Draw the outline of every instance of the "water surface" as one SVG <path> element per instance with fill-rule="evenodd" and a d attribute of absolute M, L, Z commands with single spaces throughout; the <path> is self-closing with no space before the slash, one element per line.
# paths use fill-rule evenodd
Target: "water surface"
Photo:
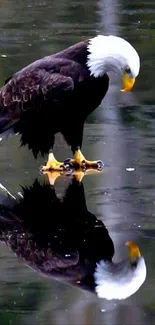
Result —
<path fill-rule="evenodd" d="M 103 221 L 115 246 L 115 260 L 117 261 L 126 256 L 127 252 L 124 243 L 128 240 L 133 240 L 138 243 L 147 265 L 147 278 L 142 287 L 130 298 L 120 301 L 108 301 L 98 298 L 90 293 L 41 275 L 29 268 L 20 260 L 1 242 L 0 247 L 0 323 L 5 324 L 81 324 L 154 324 L 155 314 L 154 310 L 155 296 L 154 292 L 155 284 L 155 168 L 155 107 L 154 84 L 155 50 L 155 1 L 125 1 L 121 0 L 79 1 L 10 1 L 1 1 L 0 20 L 0 84 L 14 72 L 38 58 L 58 51 L 74 43 L 95 35 L 101 33 L 118 35 L 127 39 L 134 45 L 140 54 L 141 62 L 140 74 L 132 93 L 124 94 L 119 91 L 120 85 L 117 76 L 111 74 L 110 88 L 100 107 L 89 117 L 85 126 L 83 149 L 84 154 L 90 159 L 96 158 L 104 160 L 105 170 L 99 174 L 86 175 L 83 180 L 87 205 L 87 209 Z M 20 148 L 20 136 L 12 136 L 0 142 L 0 165 L 1 183 L 13 193 L 20 191 L 20 185 L 31 185 L 36 177 L 39 177 L 39 166 L 44 163 L 44 159 L 40 157 L 36 162 L 28 148 Z M 69 150 L 59 137 L 55 150 L 56 155 L 60 160 L 72 155 Z M 61 178 L 56 185 L 58 196 L 62 193 L 68 180 Z"/>

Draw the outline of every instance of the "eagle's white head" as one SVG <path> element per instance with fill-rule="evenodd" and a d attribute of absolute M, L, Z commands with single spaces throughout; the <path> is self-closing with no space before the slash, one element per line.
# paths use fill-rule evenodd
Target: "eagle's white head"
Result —
<path fill-rule="evenodd" d="M 99 77 L 103 75 L 109 71 L 114 71 L 121 74 L 123 83 L 123 87 L 122 91 L 127 91 L 131 90 L 135 82 L 135 78 L 136 78 L 139 72 L 140 66 L 140 59 L 138 54 L 131 44 L 122 38 L 115 36 L 110 35 L 108 36 L 99 35 L 89 40 L 88 51 L 89 52 L 87 61 L 87 65 L 89 69 L 91 74 L 95 77 Z"/>
<path fill-rule="evenodd" d="M 95 287 L 96 292 L 99 297 L 107 299 L 107 300 L 118 299 L 118 300 L 125 299 L 133 294 L 138 290 L 145 280 L 146 276 L 146 267 L 144 258 L 141 255 L 138 246 L 133 242 L 126 242 L 129 249 L 129 258 L 126 260 L 116 264 L 102 260 L 98 263 L 94 274 L 96 289 Z"/>

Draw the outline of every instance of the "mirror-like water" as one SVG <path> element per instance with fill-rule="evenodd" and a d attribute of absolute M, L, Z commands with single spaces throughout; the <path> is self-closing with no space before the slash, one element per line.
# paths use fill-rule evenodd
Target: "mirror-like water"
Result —
<path fill-rule="evenodd" d="M 127 249 L 124 244 L 128 240 L 134 240 L 139 246 L 147 264 L 147 277 L 145 282 L 135 294 L 124 300 L 116 301 L 109 301 L 98 298 L 92 293 L 43 275 L 28 267 L 24 261 L 14 255 L 13 250 L 8 248 L 4 243 L 0 242 L 0 324 L 52 324 L 56 325 L 73 324 L 81 325 L 92 324 L 154 324 L 155 314 L 154 309 L 155 295 L 154 291 L 155 279 L 155 216 L 155 110 L 154 83 L 155 55 L 155 5 L 154 1 L 93 0 L 89 1 L 31 1 L 1 1 L 0 20 L 0 86 L 14 72 L 36 59 L 58 51 L 76 42 L 100 33 L 113 34 L 121 36 L 129 40 L 139 52 L 141 60 L 141 71 L 132 93 L 124 94 L 119 91 L 120 85 L 116 76 L 111 75 L 110 88 L 100 107 L 88 117 L 84 134 L 83 151 L 88 158 L 96 157 L 103 160 L 105 165 L 104 171 L 98 174 L 86 175 L 83 179 L 87 209 L 106 225 L 115 248 L 114 261 L 119 261 L 127 256 Z M 0 143 L 0 181 L 13 195 L 21 190 L 21 186 L 30 186 L 39 175 L 39 166 L 45 162 L 41 157 L 36 161 L 30 151 L 26 148 L 20 148 L 19 135 L 9 137 Z M 58 136 L 56 150 L 57 158 L 62 159 L 70 156 L 70 151 Z M 58 197 L 63 197 L 64 191 L 71 178 L 59 178 L 55 186 Z"/>

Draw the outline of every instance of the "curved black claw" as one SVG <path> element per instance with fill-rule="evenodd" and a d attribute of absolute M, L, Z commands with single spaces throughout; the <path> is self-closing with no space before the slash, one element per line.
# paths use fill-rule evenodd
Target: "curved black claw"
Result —
<path fill-rule="evenodd" d="M 72 167 L 73 167 L 71 163 L 70 164 L 68 160 L 67 162 L 67 158 L 64 162 L 63 166 L 62 164 L 64 170 L 68 173 L 66 174 L 71 174 L 73 169 Z"/>
<path fill-rule="evenodd" d="M 43 174 L 43 167 L 46 166 L 47 162 L 46 160 L 44 163 L 44 165 L 42 165 L 39 167 L 39 171 L 42 176 Z"/>
<path fill-rule="evenodd" d="M 39 167 L 39 171 L 42 176 L 43 174 L 43 167 L 45 166 L 42 165 Z"/>
<path fill-rule="evenodd" d="M 85 160 L 81 162 L 83 163 L 82 164 L 81 168 L 83 172 L 85 172 L 87 168 Z"/>
<path fill-rule="evenodd" d="M 98 167 L 98 171 L 99 169 L 101 171 L 104 167 L 104 163 L 100 160 L 98 160 L 97 163 Z"/>
<path fill-rule="evenodd" d="M 71 160 L 71 158 L 67 158 L 64 160 L 64 164 L 69 164 Z"/>
<path fill-rule="evenodd" d="M 58 171 L 63 172 L 64 171 L 68 173 L 69 174 L 73 173 L 72 172 L 72 164 L 70 163 L 64 163 L 59 167 L 62 168 Z M 44 172 L 43 168 L 46 167 L 41 165 L 39 168 L 40 174 L 43 175 L 44 173 Z M 51 169 L 47 170 L 47 172 L 50 172 L 51 170 L 51 172 L 55 170 L 56 169 L 53 169 L 49 170 Z"/>

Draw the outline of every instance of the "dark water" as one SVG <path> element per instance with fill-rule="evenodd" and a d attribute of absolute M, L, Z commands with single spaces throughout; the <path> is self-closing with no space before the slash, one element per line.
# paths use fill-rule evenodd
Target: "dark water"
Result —
<path fill-rule="evenodd" d="M 116 261 L 126 256 L 126 248 L 123 244 L 128 240 L 133 240 L 138 243 L 147 265 L 147 277 L 145 282 L 142 286 L 133 296 L 121 301 L 108 301 L 98 298 L 90 293 L 41 275 L 29 268 L 20 260 L 1 242 L 0 247 L 0 324 L 7 324 L 96 324 L 155 324 L 155 318 L 155 223 L 155 107 L 154 82 L 155 52 L 155 1 L 118 0 L 60 1 L 9 1 L 0 1 L 0 85 L 11 74 L 30 62 L 38 58 L 60 50 L 74 43 L 99 33 L 113 34 L 121 36 L 129 40 L 139 52 L 141 60 L 141 70 L 133 92 L 125 95 L 119 91 L 120 85 L 116 76 L 111 75 L 111 83 L 108 93 L 101 106 L 88 119 L 85 127 L 83 151 L 88 158 L 98 158 L 104 160 L 105 166 L 103 173 L 85 176 L 83 182 L 88 209 L 105 223 L 114 244 Z M 44 161 L 40 156 L 37 162 L 26 148 L 19 148 L 19 136 L 13 136 L 0 143 L 0 181 L 7 189 L 13 193 L 20 191 L 20 185 L 31 185 L 36 177 L 39 177 L 39 167 Z M 61 139 L 57 139 L 56 154 L 59 159 L 63 159 L 71 155 Z M 56 187 L 59 195 L 69 181 L 63 178 L 58 180 Z"/>

